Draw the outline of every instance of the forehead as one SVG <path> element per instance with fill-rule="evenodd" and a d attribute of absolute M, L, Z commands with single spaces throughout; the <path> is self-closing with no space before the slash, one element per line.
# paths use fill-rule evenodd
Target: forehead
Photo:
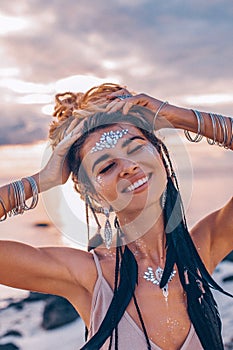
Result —
<path fill-rule="evenodd" d="M 91 152 L 92 148 L 96 145 L 96 143 L 100 141 L 101 136 L 105 133 L 112 131 L 114 132 L 121 131 L 126 129 L 129 131 L 124 135 L 123 135 L 121 139 L 119 139 L 116 145 L 121 144 L 122 141 L 128 137 L 137 136 L 137 135 L 142 136 L 144 136 L 140 130 L 131 124 L 125 123 L 120 123 L 112 125 L 100 129 L 95 131 L 88 136 L 83 145 L 81 151 L 81 157 L 90 153 L 91 154 L 93 155 L 93 157 L 102 153 L 108 149 L 105 149 L 92 153 Z"/>

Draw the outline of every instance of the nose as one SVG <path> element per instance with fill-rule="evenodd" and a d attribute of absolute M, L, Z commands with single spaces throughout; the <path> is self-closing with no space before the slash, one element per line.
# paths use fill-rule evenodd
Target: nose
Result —
<path fill-rule="evenodd" d="M 138 172 L 139 168 L 138 164 L 137 164 L 133 162 L 128 160 L 124 160 L 122 165 L 122 169 L 120 173 L 120 177 L 124 178 L 125 177 L 132 175 Z"/>

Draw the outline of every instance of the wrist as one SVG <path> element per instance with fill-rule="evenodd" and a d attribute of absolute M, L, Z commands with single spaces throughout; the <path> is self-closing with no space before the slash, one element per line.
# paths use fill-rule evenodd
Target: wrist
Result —
<path fill-rule="evenodd" d="M 194 113 L 189 109 L 172 105 L 168 104 L 170 105 L 165 106 L 163 110 L 161 111 L 161 115 L 165 117 L 169 124 L 171 124 L 171 127 L 178 129 L 192 129 L 194 124 L 195 124 L 196 119 Z"/>
<path fill-rule="evenodd" d="M 38 185 L 38 189 L 40 193 L 47 191 L 59 185 L 63 185 L 61 184 L 63 183 L 61 179 L 54 180 L 54 178 L 49 178 L 48 173 L 49 172 L 45 169 L 42 169 L 40 172 L 34 175 L 33 176 Z"/>
<path fill-rule="evenodd" d="M 52 188 L 53 187 L 48 180 L 43 174 L 43 172 L 39 172 L 33 175 L 32 176 L 36 182 L 38 187 L 38 192 L 41 193 L 46 191 Z"/>

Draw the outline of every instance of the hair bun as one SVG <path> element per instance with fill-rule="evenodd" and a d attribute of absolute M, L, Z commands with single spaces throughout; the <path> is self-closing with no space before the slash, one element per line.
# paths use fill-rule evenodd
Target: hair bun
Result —
<path fill-rule="evenodd" d="M 115 91 L 122 89 L 121 85 L 109 83 L 105 83 L 98 86 L 94 87 L 90 89 L 85 93 L 80 92 L 76 93 L 72 92 L 68 92 L 60 93 L 55 96 L 55 104 L 53 116 L 56 118 L 50 125 L 49 136 L 52 146 L 55 147 L 64 137 L 67 129 L 74 118 L 79 119 L 80 121 L 89 117 L 96 113 L 105 111 L 106 106 L 109 102 L 106 96 Z"/>

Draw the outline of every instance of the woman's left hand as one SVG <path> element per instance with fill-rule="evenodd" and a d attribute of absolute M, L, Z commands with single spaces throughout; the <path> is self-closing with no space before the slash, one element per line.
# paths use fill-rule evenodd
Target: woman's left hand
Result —
<path fill-rule="evenodd" d="M 124 88 L 112 93 L 107 96 L 110 102 L 106 108 L 107 113 L 113 113 L 119 110 L 122 110 L 123 115 L 127 115 L 131 108 L 136 105 L 144 107 L 152 111 L 153 115 L 149 121 L 153 126 L 157 130 L 164 128 L 169 128 L 174 126 L 170 119 L 170 109 L 172 109 L 172 105 L 164 105 L 160 113 L 160 110 L 157 116 L 156 121 L 154 119 L 154 115 L 158 112 L 159 108 L 163 105 L 163 101 L 156 99 L 146 94 L 142 93 L 136 95 L 132 95 L 127 89 Z"/>
<path fill-rule="evenodd" d="M 135 95 L 131 95 L 131 94 L 127 89 L 123 88 L 124 89 L 119 90 L 108 95 L 107 98 L 111 101 L 107 107 L 106 106 L 106 111 L 109 113 L 117 112 L 115 111 L 122 109 L 125 115 L 129 112 L 130 108 L 136 105 L 142 106 L 147 108 L 151 110 L 151 111 L 155 113 L 158 109 L 162 102 L 163 101 L 161 101 L 150 96 L 146 94 L 142 93 Z M 126 97 L 124 99 L 124 96 L 128 96 Z"/>

